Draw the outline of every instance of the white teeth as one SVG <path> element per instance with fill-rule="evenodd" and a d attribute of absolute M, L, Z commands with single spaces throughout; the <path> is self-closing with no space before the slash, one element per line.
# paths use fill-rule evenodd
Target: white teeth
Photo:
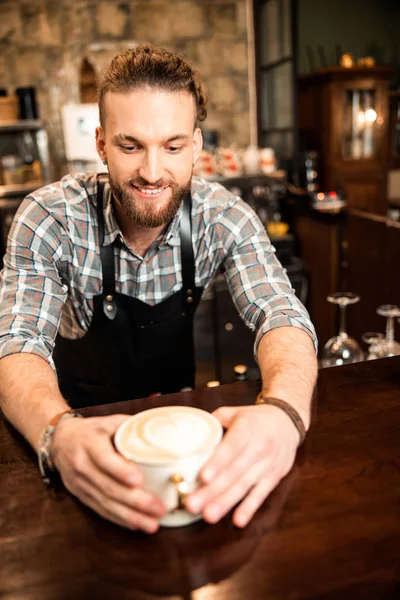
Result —
<path fill-rule="evenodd" d="M 151 189 L 146 189 L 138 187 L 138 188 L 141 192 L 142 193 L 149 195 L 156 195 L 163 191 L 163 188 Z"/>

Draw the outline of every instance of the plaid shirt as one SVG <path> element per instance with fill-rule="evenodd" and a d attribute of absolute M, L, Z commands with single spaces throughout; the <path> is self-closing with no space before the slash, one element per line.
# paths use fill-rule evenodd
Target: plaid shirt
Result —
<path fill-rule="evenodd" d="M 92 174 L 70 174 L 58 182 L 39 189 L 22 202 L 15 217 L 9 236 L 3 271 L 0 275 L 0 357 L 21 352 L 34 353 L 46 359 L 53 368 L 52 352 L 57 331 L 65 338 L 76 339 L 83 336 L 90 326 L 93 312 L 93 297 L 103 292 L 96 211 L 96 177 Z M 220 185 L 194 177 L 192 181 L 192 215 L 193 243 L 196 267 L 196 286 L 207 288 L 220 268 L 224 273 L 234 302 L 245 323 L 255 334 L 255 354 L 262 335 L 273 328 L 284 326 L 296 326 L 307 332 L 316 344 L 315 332 L 307 312 L 296 296 L 258 217 L 247 204 Z M 144 257 L 137 255 L 125 242 L 117 223 L 107 184 L 104 199 L 105 245 L 113 244 L 115 249 L 116 291 L 154 305 L 164 300 L 182 287 L 179 225 L 182 207 L 165 231 L 153 244 Z"/>

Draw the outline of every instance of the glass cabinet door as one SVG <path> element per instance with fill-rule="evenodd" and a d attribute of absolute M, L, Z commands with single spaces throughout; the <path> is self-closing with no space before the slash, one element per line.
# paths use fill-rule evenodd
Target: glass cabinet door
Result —
<path fill-rule="evenodd" d="M 343 157 L 349 159 L 364 159 L 373 157 L 376 152 L 376 122 L 377 118 L 376 103 L 376 90 L 372 89 L 349 89 L 345 91 L 343 121 L 342 148 Z"/>

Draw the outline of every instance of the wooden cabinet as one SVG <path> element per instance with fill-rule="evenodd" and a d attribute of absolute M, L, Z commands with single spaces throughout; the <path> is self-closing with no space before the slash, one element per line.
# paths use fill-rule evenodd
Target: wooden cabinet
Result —
<path fill-rule="evenodd" d="M 388 185 L 388 202 L 389 206 L 399 208 L 400 206 L 400 90 L 390 92 L 389 97 L 390 102 L 389 135 L 389 162 Z"/>
<path fill-rule="evenodd" d="M 400 90 L 390 92 L 389 96 L 390 106 L 389 129 L 389 167 L 392 169 L 400 169 Z"/>
<path fill-rule="evenodd" d="M 379 331 L 384 332 L 386 320 L 375 312 L 380 304 L 393 304 L 400 305 L 400 279 L 398 275 L 400 258 L 400 223 L 379 215 L 367 214 L 361 211 L 350 210 L 347 217 L 346 234 L 345 233 L 347 250 L 346 265 L 343 275 L 347 290 L 360 295 L 360 301 L 356 306 L 348 311 L 348 328 L 350 334 L 360 340 L 363 333 L 367 331 Z M 400 326 L 396 319 L 395 326 L 396 339 L 400 340 Z"/>
<path fill-rule="evenodd" d="M 329 293 L 341 290 L 342 283 L 341 278 L 341 273 L 346 213 L 343 212 L 337 215 L 323 214 L 310 210 L 299 212 L 296 221 L 296 234 L 299 241 L 300 254 L 308 266 L 309 270 L 309 296 L 307 306 L 318 337 L 320 350 L 329 338 L 336 334 L 336 307 L 326 301 Z"/>
<path fill-rule="evenodd" d="M 347 201 L 348 207 L 377 213 L 385 214 L 387 209 L 386 186 L 388 163 L 388 147 L 389 111 L 388 86 L 394 69 L 387 67 L 343 69 L 337 66 L 299 77 L 298 94 L 299 124 L 301 150 L 316 150 L 319 155 L 320 188 L 324 191 L 336 190 L 343 193 Z"/>
<path fill-rule="evenodd" d="M 360 295 L 360 302 L 347 310 L 348 333 L 361 342 L 362 333 L 369 331 L 385 331 L 385 319 L 376 313 L 377 307 L 382 304 L 393 304 L 400 305 L 400 280 L 398 273 L 400 258 L 400 223 L 382 216 L 355 209 L 351 209 L 338 215 L 324 215 L 311 211 L 297 216 L 296 227 L 302 256 L 307 262 L 310 272 L 309 311 L 318 336 L 320 351 L 329 338 L 337 333 L 339 311 L 325 300 L 327 296 L 331 292 L 349 291 Z M 396 339 L 400 339 L 400 324 L 395 323 Z"/>

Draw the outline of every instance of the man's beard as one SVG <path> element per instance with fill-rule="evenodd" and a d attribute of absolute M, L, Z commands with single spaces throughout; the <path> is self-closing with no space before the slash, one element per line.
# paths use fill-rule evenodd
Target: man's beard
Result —
<path fill-rule="evenodd" d="M 185 196 L 190 191 L 191 179 L 185 184 L 180 186 L 174 182 L 165 182 L 161 180 L 151 185 L 154 187 L 161 187 L 169 185 L 172 192 L 171 198 L 166 205 L 159 209 L 156 204 L 156 199 L 152 200 L 150 196 L 148 201 L 135 198 L 134 193 L 131 186 L 141 187 L 145 187 L 150 184 L 143 179 L 139 178 L 122 186 L 113 179 L 110 174 L 109 178 L 110 186 L 114 198 L 119 201 L 124 211 L 131 221 L 138 226 L 145 228 L 152 228 L 159 227 L 170 222 L 176 214 Z"/>

